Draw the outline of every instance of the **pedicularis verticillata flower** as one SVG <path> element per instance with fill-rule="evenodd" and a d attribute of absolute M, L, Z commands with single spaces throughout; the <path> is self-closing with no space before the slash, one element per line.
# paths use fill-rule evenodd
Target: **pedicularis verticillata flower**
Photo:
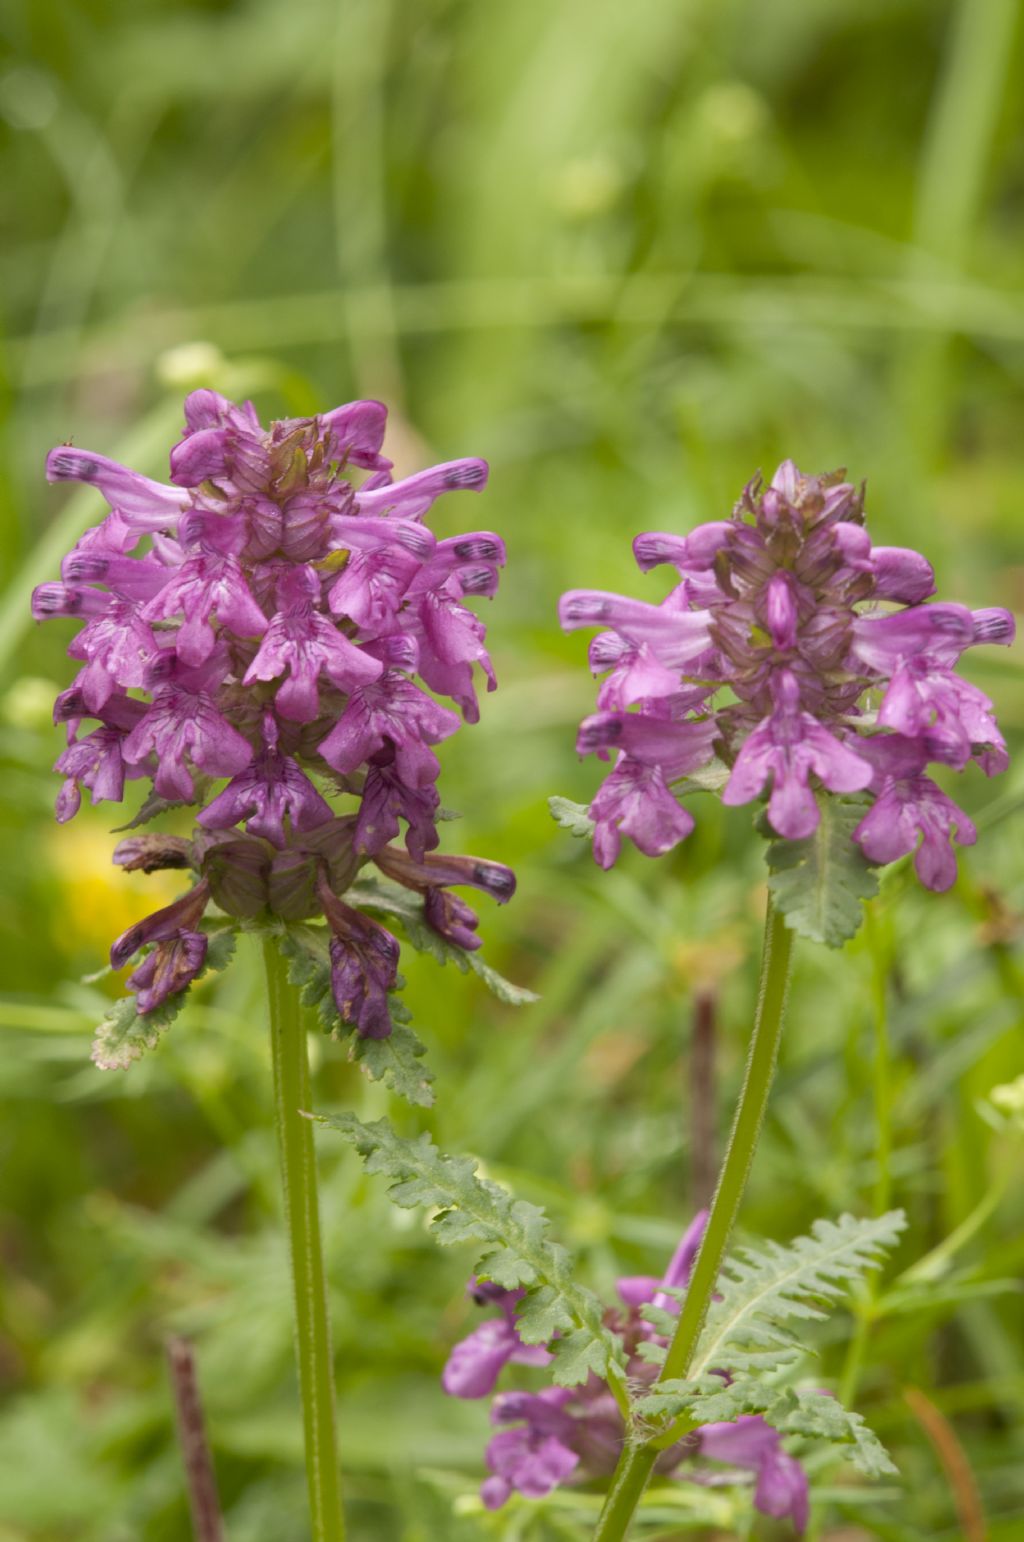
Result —
<path fill-rule="evenodd" d="M 582 1386 L 549 1386 L 537 1392 L 517 1390 L 496 1394 L 491 1407 L 491 1422 L 500 1428 L 486 1449 L 488 1475 L 480 1494 L 488 1509 L 500 1508 L 513 1492 L 539 1499 L 563 1483 L 610 1475 L 619 1460 L 627 1433 L 621 1410 L 607 1383 L 593 1373 Z M 800 1463 L 783 1449 L 780 1433 L 760 1416 L 746 1416 L 734 1421 L 709 1424 L 669 1445 L 658 1457 L 657 1471 L 665 1476 L 703 1483 L 730 1481 L 730 1474 L 703 1465 L 708 1461 L 722 1463 L 754 1479 L 754 1505 L 768 1516 L 790 1517 L 801 1532 L 808 1516 L 808 1480 Z M 506 1363 L 545 1366 L 553 1357 L 543 1345 L 524 1345 L 516 1328 L 516 1308 L 525 1291 L 510 1291 L 473 1279 L 468 1289 L 479 1305 L 498 1307 L 500 1315 L 483 1323 L 453 1349 L 442 1375 L 447 1394 L 469 1400 L 490 1396 Z M 622 1305 L 608 1310 L 604 1320 L 621 1344 L 629 1377 L 636 1388 L 651 1386 L 658 1368 L 640 1354 L 641 1346 L 668 1343 L 640 1313 L 647 1303 L 673 1314 L 679 1311 L 676 1299 L 669 1292 L 686 1287 L 708 1218 L 703 1210 L 687 1229 L 662 1279 L 639 1275 L 618 1280 L 617 1289 Z"/>
<path fill-rule="evenodd" d="M 649 856 L 665 853 L 688 835 L 695 822 L 670 789 L 719 757 L 727 771 L 722 797 L 728 805 L 750 803 L 770 788 L 767 813 L 771 828 L 786 841 L 800 841 L 815 832 L 821 817 L 816 789 L 871 800 L 852 834 L 868 861 L 883 865 L 913 851 L 917 875 L 929 889 L 945 890 L 957 876 L 952 843 L 973 844 L 976 830 L 967 815 L 924 773 L 931 762 L 960 771 L 974 759 L 988 775 L 1004 769 L 1008 758 L 987 697 L 953 672 L 964 650 L 978 643 L 1011 643 L 1015 624 L 1007 611 L 926 602 L 934 592 L 933 569 L 914 550 L 873 546 L 864 524 L 863 495 L 840 474 L 808 477 L 787 460 L 764 489 L 758 479 L 748 485 L 729 519 L 704 524 L 685 536 L 652 531 L 632 543 L 639 567 L 674 566 L 680 580 L 660 605 L 586 589 L 565 594 L 559 611 L 565 629 L 603 626 L 589 647 L 593 673 L 606 675 L 597 699 L 601 710 L 581 723 L 577 749 L 617 762 L 590 807 L 596 860 L 606 869 L 616 861 L 624 834 Z"/>
<path fill-rule="evenodd" d="M 63 616 L 85 621 L 68 650 L 84 667 L 56 703 L 55 719 L 67 724 L 68 746 L 56 763 L 66 779 L 56 807 L 59 821 L 73 817 L 86 787 L 95 801 L 122 799 L 126 779 L 153 779 L 146 811 L 201 804 L 195 839 L 136 834 L 120 844 L 113 860 L 128 868 L 192 867 L 198 879 L 188 895 L 130 929 L 112 946 L 112 963 L 121 968 L 143 945 L 154 945 L 128 981 L 144 1013 L 186 988 L 204 964 L 208 941 L 198 922 L 211 901 L 231 916 L 293 922 L 323 914 L 329 927 L 333 993 L 341 1019 L 366 1037 L 391 1033 L 387 995 L 395 980 L 399 946 L 392 934 L 342 898 L 362 865 L 372 859 L 390 877 L 423 895 L 425 921 L 458 948 L 476 948 L 475 915 L 448 887 L 468 884 L 504 902 L 514 890 L 514 875 L 499 864 L 466 857 L 436 857 L 439 764 L 432 747 L 456 732 L 461 717 L 429 692 L 448 697 L 475 722 L 474 663 L 495 684 L 480 620 L 463 601 L 494 594 L 506 553 L 499 536 L 483 531 L 438 541 L 421 521 L 442 492 L 484 487 L 487 463 L 476 459 L 454 460 L 395 483 L 381 453 L 387 408 L 362 400 L 317 417 L 261 425 L 251 403 L 239 407 L 208 389 L 185 400 L 186 434 L 170 453 L 171 485 L 160 484 L 91 452 L 64 445 L 47 458 L 48 479 L 92 483 L 113 510 L 62 562 L 62 582 L 42 585 L 32 597 L 36 619 Z M 336 814 L 324 792 L 356 800 L 346 813 Z M 404 821 L 406 850 L 393 846 Z"/>

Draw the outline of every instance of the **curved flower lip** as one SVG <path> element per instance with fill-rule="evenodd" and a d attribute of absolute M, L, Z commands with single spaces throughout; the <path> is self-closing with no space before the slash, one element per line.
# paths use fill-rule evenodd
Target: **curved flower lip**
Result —
<path fill-rule="evenodd" d="M 376 681 L 384 671 L 384 664 L 370 656 L 331 625 L 323 615 L 315 611 L 296 610 L 278 613 L 268 627 L 258 651 L 243 677 L 243 684 L 274 680 L 288 672 L 289 677 L 277 690 L 275 705 L 280 716 L 293 721 L 312 721 L 318 713 L 318 676 L 323 673 L 342 690 L 352 691 Z"/>
<path fill-rule="evenodd" d="M 160 591 L 142 608 L 142 618 L 146 621 L 170 620 L 180 614 L 185 618 L 175 641 L 177 655 L 186 665 L 199 666 L 208 659 L 217 639 L 210 621 L 214 617 L 241 639 L 262 636 L 268 628 L 267 618 L 251 594 L 240 565 L 234 556 L 190 556 L 168 576 Z"/>
<path fill-rule="evenodd" d="M 455 490 L 481 490 L 487 482 L 489 471 L 488 462 L 475 458 L 468 458 L 440 464 L 396 483 L 368 489 L 367 484 L 356 491 L 356 500 L 361 512 L 392 515 L 408 519 L 417 518 L 427 511 L 441 494 Z"/>
<path fill-rule="evenodd" d="M 739 806 L 759 797 L 770 775 L 773 783 L 767 814 L 774 830 L 785 839 L 796 840 L 806 838 L 816 829 L 821 817 L 817 802 L 807 782 L 811 771 L 833 792 L 846 793 L 867 789 L 874 775 L 873 767 L 825 729 L 809 714 L 780 707 L 772 717 L 764 720 L 745 740 L 722 795 L 723 804 Z"/>
<path fill-rule="evenodd" d="M 319 753 L 332 768 L 347 775 L 391 746 L 399 778 L 415 791 L 438 778 L 439 763 L 427 746 L 441 742 L 457 731 L 461 723 L 456 713 L 444 708 L 402 675 L 389 671 L 369 685 L 352 692 L 340 718 L 319 746 Z"/>
<path fill-rule="evenodd" d="M 50 582 L 38 586 L 33 590 L 31 598 L 31 612 L 35 620 L 42 621 L 58 616 L 81 617 L 95 617 L 105 614 L 111 603 L 110 596 L 90 588 L 84 588 L 59 582 Z"/>
<path fill-rule="evenodd" d="M 976 827 L 967 815 L 925 775 L 914 774 L 887 778 L 878 799 L 852 834 L 869 860 L 879 863 L 889 863 L 913 852 L 915 871 L 923 884 L 935 892 L 945 892 L 955 883 L 957 867 L 951 844 L 954 837 L 959 845 L 974 845 L 977 838 Z M 893 769 L 901 769 L 893 761 Z"/>
<path fill-rule="evenodd" d="M 384 439 L 388 410 L 384 403 L 375 399 L 362 399 L 341 406 L 319 416 L 317 420 L 324 439 L 330 444 L 332 452 L 346 463 L 368 469 L 390 469 L 391 462 L 379 454 Z"/>
<path fill-rule="evenodd" d="M 249 832 L 264 838 L 280 849 L 287 845 L 284 824 L 286 816 L 293 830 L 301 832 L 317 828 L 333 818 L 333 811 L 295 761 L 274 749 L 267 749 L 229 782 L 228 786 L 197 815 L 197 823 L 207 830 L 227 829 L 246 821 Z"/>
<path fill-rule="evenodd" d="M 713 720 L 684 720 L 680 722 L 641 714 L 614 712 L 599 712 L 584 719 L 580 726 L 576 747 L 579 754 L 594 753 L 605 756 L 610 748 L 620 749 L 633 759 L 647 766 L 659 765 L 674 779 L 698 768 L 710 758 L 718 729 Z"/>
<path fill-rule="evenodd" d="M 429 855 L 418 861 L 399 848 L 386 846 L 375 855 L 375 863 L 388 875 L 408 886 L 420 888 L 459 886 L 469 886 L 490 894 L 500 905 L 505 903 L 515 894 L 516 880 L 514 872 L 504 864 L 470 856 L 451 856 Z"/>
<path fill-rule="evenodd" d="M 892 547 L 873 547 L 871 551 L 871 564 L 875 581 L 875 594 L 878 598 L 910 604 L 916 604 L 928 599 L 935 591 L 934 571 L 923 555 L 911 549 Z"/>
<path fill-rule="evenodd" d="M 684 537 L 673 533 L 653 531 L 641 533 L 633 540 L 633 552 L 638 565 L 644 571 L 649 571 L 658 565 L 670 564 L 681 570 L 703 571 L 713 566 L 715 559 L 735 528 L 729 520 L 704 523 Z"/>
<path fill-rule="evenodd" d="M 567 631 L 593 625 L 609 627 L 634 645 L 647 644 L 663 665 L 684 665 L 707 649 L 710 643 L 711 611 L 675 611 L 602 591 L 574 590 L 563 595 L 559 604 L 560 624 Z"/>
<path fill-rule="evenodd" d="M 340 548 L 362 550 L 372 552 L 382 546 L 397 545 L 422 562 L 428 561 L 434 554 L 438 544 L 432 531 L 411 519 L 403 518 L 389 519 L 361 514 L 357 515 L 336 515 L 331 518 L 331 531 Z"/>
<path fill-rule="evenodd" d="M 974 619 L 967 607 L 950 602 L 912 606 L 904 610 L 883 615 L 858 616 L 852 623 L 851 651 L 871 668 L 887 674 L 905 660 L 919 656 L 951 667 L 974 639 Z"/>
<path fill-rule="evenodd" d="M 613 865 L 619 854 L 623 836 L 628 836 L 643 854 L 653 857 L 664 854 L 688 836 L 694 827 L 694 818 L 669 791 L 660 767 L 645 765 L 621 754 L 612 773 L 607 777 L 590 805 L 590 816 L 595 821 L 594 856 L 599 865 L 606 870 Z"/>
<path fill-rule="evenodd" d="M 188 755 L 200 770 L 212 775 L 235 775 L 253 759 L 252 747 L 218 710 L 208 696 L 194 694 L 174 685 L 159 688 L 152 704 L 127 737 L 123 751 L 126 761 L 139 764 L 153 754 L 158 758 L 153 782 L 159 795 L 179 801 L 190 801 L 194 793 L 194 782 L 184 760 Z"/>
<path fill-rule="evenodd" d="M 154 481 L 102 455 L 68 446 L 60 446 L 49 453 L 46 460 L 46 477 L 51 482 L 70 480 L 93 484 L 122 517 L 145 528 L 157 529 L 176 522 L 187 501 L 187 493 Z"/>
<path fill-rule="evenodd" d="M 141 947 L 148 943 L 168 940 L 183 930 L 194 930 L 210 899 L 210 887 L 207 879 L 201 879 L 189 893 L 130 927 L 115 940 L 110 949 L 110 962 L 114 969 L 121 969 Z"/>

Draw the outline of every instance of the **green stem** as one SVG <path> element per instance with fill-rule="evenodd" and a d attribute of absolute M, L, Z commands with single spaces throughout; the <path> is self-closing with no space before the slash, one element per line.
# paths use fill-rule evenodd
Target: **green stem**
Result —
<path fill-rule="evenodd" d="M 288 981 L 286 965 L 273 937 L 264 940 L 273 1065 L 275 1110 L 294 1290 L 296 1339 L 304 1431 L 312 1542 L 343 1542 L 345 1535 L 337 1446 L 333 1365 L 321 1241 L 313 1127 L 303 1113 L 311 1108 L 307 1039 L 297 992 Z"/>
<path fill-rule="evenodd" d="M 726 1248 L 741 1203 L 765 1113 L 776 1064 L 789 979 L 793 935 L 768 900 L 757 1007 L 744 1082 L 728 1146 L 700 1251 L 696 1260 L 676 1328 L 659 1380 L 686 1377 L 708 1310 Z M 623 1542 L 662 1446 L 669 1437 L 665 1435 L 648 1444 L 627 1440 L 595 1533 L 594 1542 Z M 678 1431 L 671 1431 L 671 1439 L 678 1438 Z"/>
<path fill-rule="evenodd" d="M 872 1080 L 877 1170 L 873 1199 L 874 1214 L 881 1216 L 889 1207 L 892 1194 L 892 1114 L 891 1059 L 887 1005 L 891 947 L 886 922 L 876 906 L 868 905 L 865 914 L 865 932 L 871 959 L 871 990 L 874 1049 Z M 851 1405 L 855 1399 L 876 1315 L 878 1285 L 874 1276 L 870 1274 L 864 1283 L 856 1310 L 856 1320 L 840 1377 L 838 1397 L 845 1406 Z"/>

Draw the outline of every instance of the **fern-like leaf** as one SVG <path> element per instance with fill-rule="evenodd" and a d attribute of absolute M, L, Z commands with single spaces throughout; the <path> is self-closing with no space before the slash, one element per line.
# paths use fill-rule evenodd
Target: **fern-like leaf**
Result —
<path fill-rule="evenodd" d="M 635 1420 L 661 1428 L 682 1420 L 682 1432 L 712 1423 L 732 1421 L 756 1413 L 780 1430 L 820 1438 L 848 1447 L 849 1459 L 866 1475 L 877 1476 L 895 1471 L 887 1453 L 862 1418 L 822 1392 L 795 1391 L 780 1382 L 780 1375 L 808 1351 L 792 1325 L 822 1319 L 846 1289 L 879 1263 L 882 1253 L 894 1244 L 906 1222 L 898 1210 L 876 1219 L 859 1220 L 845 1214 L 836 1222 L 817 1220 L 810 1233 L 785 1247 L 771 1241 L 727 1259 L 720 1274 L 714 1301 L 687 1378 L 658 1381 L 634 1406 Z M 674 1323 L 651 1307 L 644 1312 L 667 1338 Z M 648 1345 L 645 1359 L 664 1360 L 664 1351 Z"/>
<path fill-rule="evenodd" d="M 787 1324 L 789 1320 L 821 1320 L 826 1314 L 821 1305 L 835 1303 L 848 1286 L 881 1262 L 881 1255 L 895 1244 L 906 1223 L 903 1211 L 894 1211 L 877 1218 L 858 1219 L 845 1214 L 836 1221 L 816 1220 L 810 1233 L 785 1246 L 769 1241 L 742 1251 L 726 1260 L 717 1283 L 718 1300 L 713 1303 L 690 1370 L 695 1378 L 724 1369 L 734 1374 L 752 1370 L 760 1371 L 792 1361 L 804 1348 Z"/>
<path fill-rule="evenodd" d="M 574 1283 L 568 1251 L 550 1238 L 550 1221 L 541 1209 L 510 1194 L 504 1187 L 477 1174 L 477 1161 L 467 1156 L 450 1156 L 439 1151 L 427 1133 L 413 1140 L 399 1136 L 385 1119 L 367 1125 L 348 1112 L 316 1117 L 351 1142 L 362 1158 L 368 1172 L 390 1179 L 388 1194 L 402 1208 L 422 1207 L 436 1211 L 430 1222 L 432 1234 L 440 1244 L 473 1243 L 475 1272 L 509 1290 L 524 1286 L 527 1293 L 518 1313 L 517 1328 L 525 1343 L 547 1343 L 556 1333 L 554 1379 L 563 1386 L 584 1382 L 591 1371 L 621 1383 L 621 1353 L 616 1339 L 603 1324 L 603 1305 L 592 1292 Z"/>
<path fill-rule="evenodd" d="M 713 1375 L 691 1380 L 673 1380 L 658 1384 L 634 1405 L 638 1421 L 659 1425 L 682 1417 L 690 1428 L 721 1422 L 734 1422 L 747 1415 L 760 1415 L 782 1433 L 796 1434 L 842 1446 L 854 1466 L 868 1477 L 880 1477 L 897 1471 L 884 1447 L 859 1414 L 846 1409 L 832 1395 L 816 1390 L 796 1390 L 763 1380 L 744 1377 L 728 1384 Z"/>

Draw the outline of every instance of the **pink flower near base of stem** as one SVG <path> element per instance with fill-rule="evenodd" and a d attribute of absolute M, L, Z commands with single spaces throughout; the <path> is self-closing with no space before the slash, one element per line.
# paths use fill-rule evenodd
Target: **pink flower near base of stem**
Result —
<path fill-rule="evenodd" d="M 527 1498 L 541 1498 L 565 1482 L 608 1476 L 614 1471 L 624 1444 L 625 1428 L 619 1407 L 607 1383 L 592 1374 L 584 1385 L 570 1388 L 549 1385 L 536 1392 L 516 1390 L 496 1394 L 491 1407 L 491 1422 L 499 1428 L 484 1452 L 489 1474 L 480 1488 L 485 1507 L 497 1510 L 516 1492 Z M 706 1484 L 734 1481 L 753 1482 L 753 1503 L 764 1515 L 791 1519 L 797 1531 L 803 1532 L 808 1519 L 808 1480 L 802 1465 L 784 1450 L 779 1432 L 759 1416 L 745 1416 L 734 1422 L 710 1424 L 686 1436 L 659 1455 L 656 1470 L 663 1476 Z M 491 1395 L 506 1364 L 545 1366 L 553 1359 L 548 1346 L 522 1343 L 515 1320 L 524 1290 L 510 1291 L 473 1279 L 468 1291 L 480 1305 L 497 1307 L 500 1315 L 483 1323 L 451 1350 L 441 1381 L 448 1395 L 473 1400 Z M 679 1311 L 671 1291 L 686 1287 L 707 1222 L 707 1211 L 701 1211 L 685 1232 L 663 1277 L 627 1276 L 616 1283 L 623 1306 L 605 1314 L 605 1320 L 620 1339 L 627 1357 L 627 1375 L 635 1382 L 652 1383 L 657 1368 L 637 1353 L 641 1343 L 667 1343 L 639 1313 L 646 1303 L 668 1311 Z"/>

